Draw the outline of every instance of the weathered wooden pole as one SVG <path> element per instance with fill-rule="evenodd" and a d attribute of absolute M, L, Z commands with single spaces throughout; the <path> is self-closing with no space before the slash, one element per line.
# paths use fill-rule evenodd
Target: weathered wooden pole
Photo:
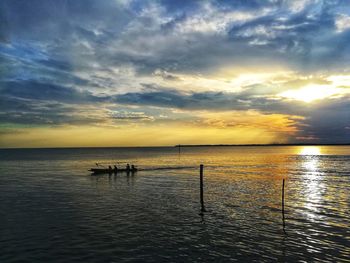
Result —
<path fill-rule="evenodd" d="M 204 202 L 203 185 L 203 173 L 204 165 L 202 164 L 200 164 L 200 198 L 201 208 L 201 212 L 205 212 L 206 211 L 205 209 Z"/>
<path fill-rule="evenodd" d="M 284 212 L 284 195 L 285 183 L 285 179 L 283 179 L 282 188 L 282 212 Z"/>
<path fill-rule="evenodd" d="M 282 188 L 282 212 L 283 228 L 284 233 L 285 231 L 285 212 L 284 205 L 284 201 L 285 193 L 284 195 L 285 185 L 285 179 L 283 179 Z"/>

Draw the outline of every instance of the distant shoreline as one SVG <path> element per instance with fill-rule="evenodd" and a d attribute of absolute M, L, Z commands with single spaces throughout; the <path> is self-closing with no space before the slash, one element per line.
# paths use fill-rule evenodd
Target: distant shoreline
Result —
<path fill-rule="evenodd" d="M 350 146 L 350 143 L 342 143 L 334 144 L 328 143 L 330 144 L 323 143 L 325 144 L 306 143 L 296 143 L 294 144 L 207 144 L 199 145 L 183 144 L 185 145 L 180 144 L 173 146 L 176 147 L 243 147 L 241 146 L 245 147 L 254 146 L 254 147 L 259 146 Z"/>
<path fill-rule="evenodd" d="M 293 143 L 289 144 L 197 144 L 199 145 L 193 144 L 182 144 L 166 146 L 80 146 L 64 147 L 66 146 L 58 147 L 16 147 L 0 148 L 0 150 L 9 150 L 14 149 L 12 150 L 18 149 L 16 150 L 24 149 L 22 150 L 29 149 L 85 149 L 94 149 L 125 148 L 163 148 L 184 147 L 182 148 L 189 147 L 272 147 L 295 146 L 350 146 L 350 143 L 339 143 L 333 144 L 329 143 L 329 144 L 323 143 L 325 144 L 305 143 L 298 143 L 292 144 Z"/>

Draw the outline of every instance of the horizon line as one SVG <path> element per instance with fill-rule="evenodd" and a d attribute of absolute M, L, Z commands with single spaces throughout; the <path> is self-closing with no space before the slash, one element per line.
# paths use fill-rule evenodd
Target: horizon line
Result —
<path fill-rule="evenodd" d="M 170 145 L 148 146 L 73 146 L 51 147 L 50 146 L 46 147 L 0 147 L 0 150 L 21 149 L 67 149 L 90 148 L 160 148 L 183 147 L 246 147 L 257 146 L 261 147 L 266 146 L 319 146 L 350 146 L 350 142 L 348 143 L 283 143 L 261 144 L 184 144 Z"/>

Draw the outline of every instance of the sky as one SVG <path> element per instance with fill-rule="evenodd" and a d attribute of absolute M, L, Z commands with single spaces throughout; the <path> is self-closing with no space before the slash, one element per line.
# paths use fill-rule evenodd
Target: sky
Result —
<path fill-rule="evenodd" d="M 0 5 L 0 147 L 146 146 L 188 144 L 347 143 L 350 143 L 350 0 L 235 0 L 229 1 L 143 0 L 139 1 L 129 0 L 1 0 Z"/>

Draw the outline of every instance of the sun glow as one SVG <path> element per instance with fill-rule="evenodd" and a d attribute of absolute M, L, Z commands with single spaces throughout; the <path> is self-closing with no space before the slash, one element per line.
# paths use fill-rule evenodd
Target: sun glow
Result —
<path fill-rule="evenodd" d="M 319 147 L 315 146 L 306 146 L 304 147 L 300 150 L 299 155 L 321 155 L 321 151 Z"/>
<path fill-rule="evenodd" d="M 339 89 L 333 86 L 327 85 L 317 85 L 311 84 L 300 89 L 292 90 L 288 90 L 279 94 L 279 96 L 290 99 L 300 100 L 308 103 L 313 101 L 327 98 L 339 93 L 341 93 Z"/>

